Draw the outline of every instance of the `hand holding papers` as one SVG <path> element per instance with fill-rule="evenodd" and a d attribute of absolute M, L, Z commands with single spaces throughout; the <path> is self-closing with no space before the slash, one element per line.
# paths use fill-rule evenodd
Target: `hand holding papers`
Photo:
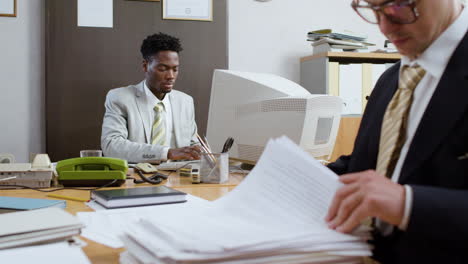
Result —
<path fill-rule="evenodd" d="M 128 225 L 123 239 L 128 251 L 125 258 L 133 258 L 141 262 L 202 263 L 218 263 L 230 261 L 241 263 L 269 263 L 274 260 L 280 263 L 302 263 L 306 260 L 310 263 L 319 262 L 336 263 L 346 261 L 353 262 L 364 256 L 370 255 L 370 250 L 363 237 L 339 233 L 327 227 L 324 218 L 336 190 L 342 185 L 338 180 L 338 176 L 312 158 L 287 138 L 281 138 L 269 142 L 257 165 L 238 187 L 223 197 L 212 203 L 210 207 L 193 207 L 174 210 L 169 213 L 148 216 L 138 222 Z"/>

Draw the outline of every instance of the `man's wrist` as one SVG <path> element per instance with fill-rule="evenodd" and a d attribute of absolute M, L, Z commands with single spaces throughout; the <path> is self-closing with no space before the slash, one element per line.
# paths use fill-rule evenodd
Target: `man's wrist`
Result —
<path fill-rule="evenodd" d="M 402 220 L 398 226 L 399 229 L 405 231 L 406 231 L 409 221 L 411 209 L 412 209 L 412 199 L 413 201 L 412 189 L 409 185 L 405 185 L 403 186 L 405 189 L 405 196 L 404 207 L 403 216 Z"/>
<path fill-rule="evenodd" d="M 161 161 L 167 161 L 169 158 L 169 153 L 170 147 L 164 147 L 161 154 Z"/>

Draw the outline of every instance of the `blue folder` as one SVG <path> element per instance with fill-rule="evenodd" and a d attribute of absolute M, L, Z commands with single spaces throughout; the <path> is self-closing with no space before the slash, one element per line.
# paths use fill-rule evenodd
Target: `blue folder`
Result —
<path fill-rule="evenodd" d="M 12 197 L 0 196 L 0 209 L 21 210 L 28 210 L 44 208 L 51 207 L 66 208 L 66 201 L 62 200 L 54 200 L 44 199 L 28 198 Z"/>

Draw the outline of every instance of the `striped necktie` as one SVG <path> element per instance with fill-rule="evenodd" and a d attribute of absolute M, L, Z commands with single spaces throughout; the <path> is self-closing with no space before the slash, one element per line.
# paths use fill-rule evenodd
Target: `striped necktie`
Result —
<path fill-rule="evenodd" d="M 151 144 L 156 145 L 166 145 L 166 126 L 164 112 L 164 103 L 160 102 L 154 107 L 155 115 L 154 122 L 152 128 L 152 137 Z"/>
<path fill-rule="evenodd" d="M 387 107 L 383 120 L 381 133 L 376 171 L 381 174 L 391 179 L 395 167 L 400 155 L 401 150 L 406 139 L 407 124 L 409 112 L 413 99 L 413 92 L 419 82 L 425 74 L 425 70 L 418 65 L 411 67 L 404 65 L 401 70 L 398 89 Z"/>
<path fill-rule="evenodd" d="M 400 155 L 401 150 L 406 140 L 406 134 L 408 117 L 413 99 L 413 92 L 419 82 L 425 74 L 425 70 L 418 65 L 411 67 L 404 65 L 401 70 L 398 89 L 387 107 L 383 120 L 381 133 L 376 171 L 380 174 L 385 176 L 391 178 L 395 167 Z M 379 219 L 375 219 L 375 225 L 382 235 L 387 236 L 393 232 L 393 226 Z"/>

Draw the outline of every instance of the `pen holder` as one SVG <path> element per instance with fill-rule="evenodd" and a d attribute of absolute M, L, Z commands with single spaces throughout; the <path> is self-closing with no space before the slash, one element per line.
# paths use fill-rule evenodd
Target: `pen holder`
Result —
<path fill-rule="evenodd" d="M 223 183 L 227 181 L 229 177 L 229 157 L 228 153 L 201 153 L 201 165 L 200 172 L 201 182 L 206 183 Z"/>

